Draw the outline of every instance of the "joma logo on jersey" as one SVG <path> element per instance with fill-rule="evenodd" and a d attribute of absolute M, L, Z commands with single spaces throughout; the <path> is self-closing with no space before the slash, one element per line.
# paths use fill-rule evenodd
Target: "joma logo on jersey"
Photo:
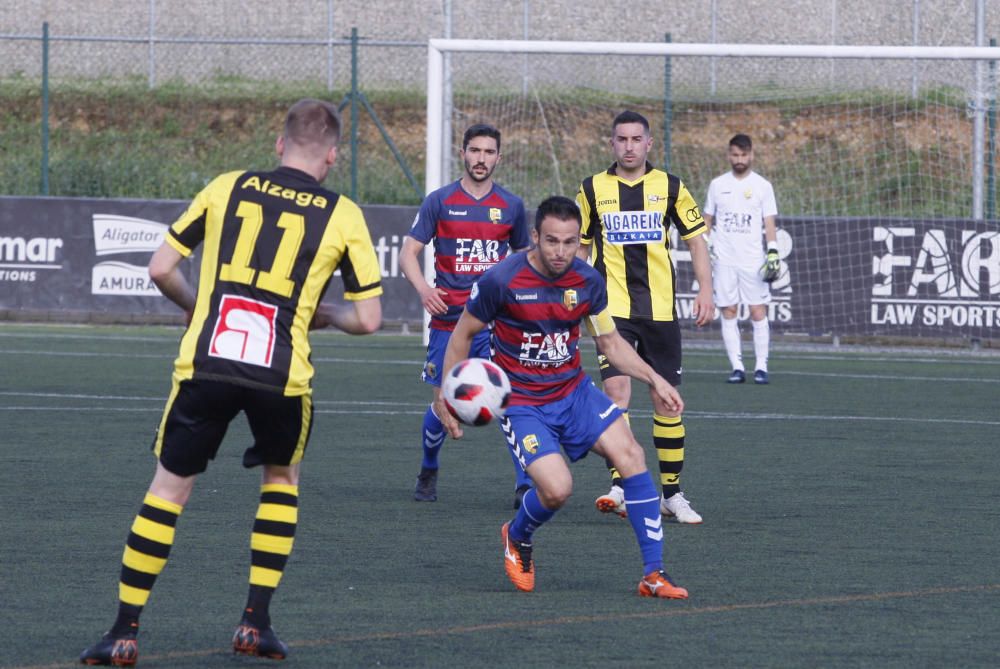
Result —
<path fill-rule="evenodd" d="M 519 361 L 523 364 L 531 366 L 551 366 L 566 363 L 570 358 L 568 342 L 570 335 L 568 331 L 549 333 L 532 333 L 524 332 L 523 336 Z"/>
<path fill-rule="evenodd" d="M 458 238 L 456 242 L 455 261 L 455 273 L 481 273 L 489 269 L 500 260 L 500 242 L 496 240 L 468 239 Z"/>
<path fill-rule="evenodd" d="M 665 233 L 662 221 L 664 216 L 660 211 L 626 211 L 624 212 L 607 212 L 603 214 L 602 221 L 607 242 L 617 244 L 639 244 L 653 242 L 659 243 L 665 241 Z"/>
<path fill-rule="evenodd" d="M 276 306 L 250 299 L 231 295 L 223 295 L 220 303 L 218 316 L 213 333 L 209 349 L 210 356 L 266 367 L 270 367 L 274 348 L 275 328 L 278 310 Z"/>

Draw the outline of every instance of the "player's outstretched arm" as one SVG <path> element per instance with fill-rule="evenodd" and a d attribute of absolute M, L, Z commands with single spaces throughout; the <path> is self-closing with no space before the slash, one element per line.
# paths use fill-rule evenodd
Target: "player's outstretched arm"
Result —
<path fill-rule="evenodd" d="M 444 291 L 427 283 L 424 275 L 420 258 L 426 245 L 410 236 L 405 236 L 398 260 L 400 269 L 419 295 L 423 306 L 430 315 L 440 315 L 447 312 L 447 306 L 443 300 Z"/>
<path fill-rule="evenodd" d="M 679 414 L 683 411 L 683 401 L 678 391 L 661 376 L 655 372 L 621 336 L 616 329 L 611 332 L 593 337 L 600 350 L 614 367 L 631 377 L 648 384 L 656 395 L 660 398 L 666 408 Z"/>
<path fill-rule="evenodd" d="M 344 304 L 336 304 L 322 303 L 318 305 L 310 325 L 310 329 L 320 329 L 328 327 L 334 327 L 347 333 L 360 335 L 373 333 L 381 327 L 382 314 L 380 297 L 376 296 L 369 298 L 354 301 Z"/>
<path fill-rule="evenodd" d="M 459 362 L 468 358 L 473 338 L 486 327 L 486 323 L 481 321 L 465 310 L 461 315 L 451 336 L 444 355 L 442 375 L 446 374 Z M 463 435 L 463 430 L 458 422 L 447 409 L 441 397 L 441 387 L 435 388 L 434 411 L 452 438 L 457 439 Z"/>

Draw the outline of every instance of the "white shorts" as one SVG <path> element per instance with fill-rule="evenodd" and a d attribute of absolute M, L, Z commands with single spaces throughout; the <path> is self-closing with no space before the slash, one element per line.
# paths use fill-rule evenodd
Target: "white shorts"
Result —
<path fill-rule="evenodd" d="M 734 306 L 741 304 L 750 305 L 760 305 L 770 303 L 771 299 L 769 284 L 763 280 L 761 271 L 749 269 L 715 263 L 713 267 L 713 283 L 714 299 L 716 306 L 720 308 Z"/>

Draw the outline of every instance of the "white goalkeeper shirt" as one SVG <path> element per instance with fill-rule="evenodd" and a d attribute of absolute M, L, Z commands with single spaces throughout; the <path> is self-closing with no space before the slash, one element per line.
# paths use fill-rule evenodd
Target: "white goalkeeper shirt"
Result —
<path fill-rule="evenodd" d="M 763 241 L 764 226 L 763 217 L 778 215 L 773 188 L 770 182 L 751 170 L 740 180 L 730 171 L 713 179 L 709 187 L 703 212 L 712 216 L 711 239 L 716 263 L 753 270 L 759 269 L 765 261 L 765 247 Z"/>

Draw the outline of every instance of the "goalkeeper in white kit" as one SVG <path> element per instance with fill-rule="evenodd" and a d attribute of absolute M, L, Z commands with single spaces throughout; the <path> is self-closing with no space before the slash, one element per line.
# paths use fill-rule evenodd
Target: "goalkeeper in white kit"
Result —
<path fill-rule="evenodd" d="M 755 360 L 753 381 L 757 384 L 769 384 L 768 359 L 770 342 L 768 306 L 771 300 L 769 284 L 779 277 L 781 268 L 776 232 L 777 205 L 771 183 L 752 170 L 753 154 L 751 138 L 745 134 L 736 134 L 729 142 L 727 154 L 732 170 L 713 179 L 708 190 L 703 215 L 711 234 L 714 300 L 722 315 L 721 323 L 722 337 L 732 371 L 727 383 L 744 383 L 746 379 L 738 320 L 739 304 L 748 304 L 752 326 Z M 766 240 L 766 256 L 761 239 L 762 233 Z"/>

